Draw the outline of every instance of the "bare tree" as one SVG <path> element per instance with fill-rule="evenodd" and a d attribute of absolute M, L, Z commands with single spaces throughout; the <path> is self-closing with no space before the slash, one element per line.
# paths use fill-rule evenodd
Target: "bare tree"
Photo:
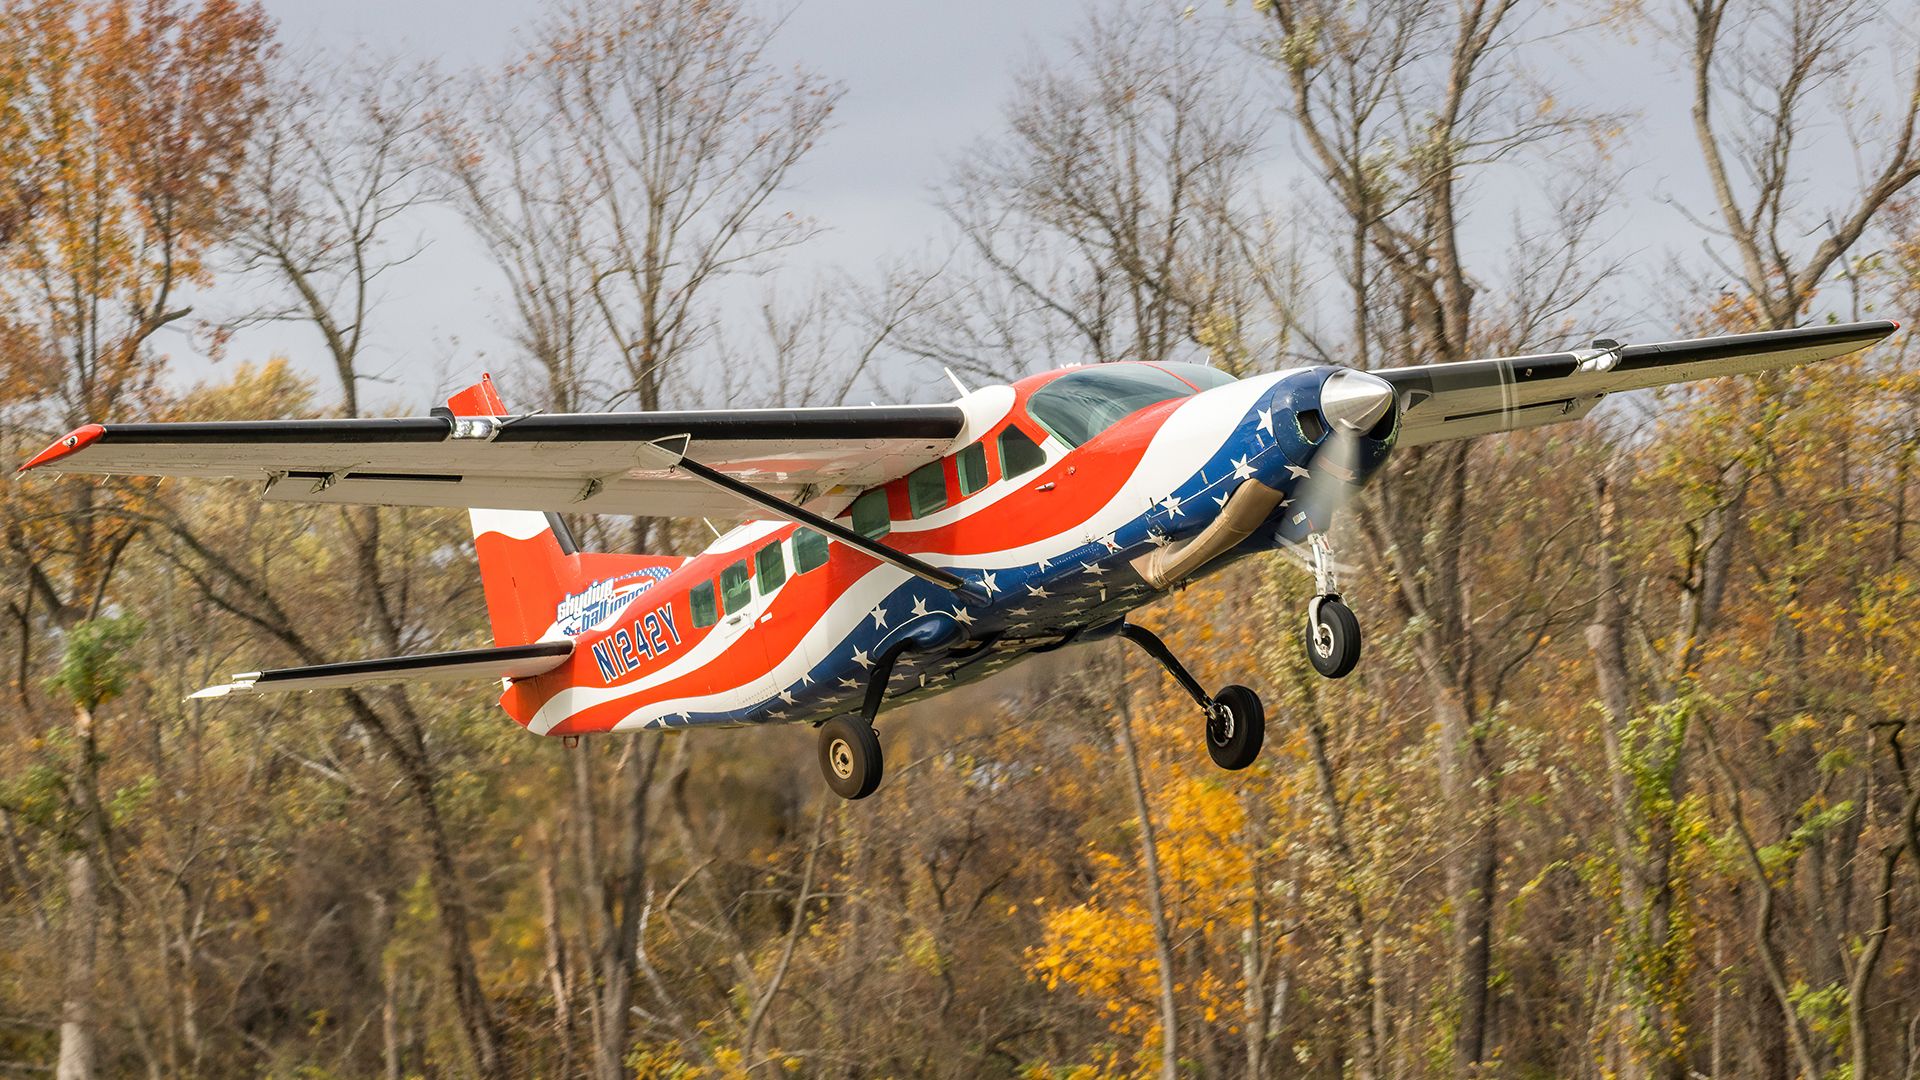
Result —
<path fill-rule="evenodd" d="M 322 74 L 319 67 L 291 72 L 277 84 L 269 121 L 261 126 L 242 183 L 250 214 L 234 245 L 243 257 L 242 268 L 280 298 L 237 321 L 292 321 L 312 329 L 333 367 L 346 413 L 360 414 L 371 323 L 383 275 L 419 251 L 400 232 L 432 194 L 426 127 L 436 90 L 430 75 L 377 61 Z M 427 839 L 430 875 L 444 937 L 444 962 L 466 1040 L 479 1073 L 493 1077 L 504 1070 L 497 1023 L 480 983 L 469 924 L 471 909 L 436 794 L 437 770 L 421 716 L 404 689 L 377 697 L 349 692 L 352 715 L 375 735 L 405 778 Z M 381 509 L 345 508 L 368 630 L 382 651 L 398 655 L 414 644 L 405 595 L 396 587 Z M 271 598 L 270 588 L 200 542 L 187 545 L 211 569 L 199 572 L 208 591 L 305 657 L 326 655 L 277 605 L 244 599 L 246 584 Z M 189 525 L 175 521 L 174 529 L 186 541 Z"/>
<path fill-rule="evenodd" d="M 946 184 L 943 201 L 960 237 L 966 284 L 945 311 L 906 337 L 907 350 L 964 371 L 1011 377 L 1033 367 L 1122 359 L 1166 359 L 1187 342 L 1209 347 L 1231 362 L 1245 357 L 1234 349 L 1246 334 L 1240 245 L 1260 130 L 1245 82 L 1228 74 L 1226 40 L 1153 5 L 1137 5 L 1091 16 L 1073 43 L 1070 60 L 1022 76 L 1007 114 L 1007 133 L 975 147 Z"/>
<path fill-rule="evenodd" d="M 1510 2 L 1442 4 L 1403 0 L 1354 5 L 1278 0 L 1260 9 L 1273 34 L 1264 47 L 1281 78 L 1286 111 L 1337 212 L 1328 247 L 1347 293 L 1347 327 L 1338 337 L 1301 331 L 1316 360 L 1362 365 L 1463 359 L 1518 348 L 1563 331 L 1557 320 L 1591 290 L 1597 266 L 1583 266 L 1598 203 L 1569 203 L 1553 244 L 1518 242 L 1531 294 L 1520 305 L 1483 302 L 1494 268 L 1470 268 L 1465 232 L 1474 178 L 1504 163 L 1592 137 L 1594 118 L 1568 114 L 1516 63 L 1528 18 Z M 1492 718 L 1503 676 L 1545 639 L 1545 613 L 1536 609 L 1506 640 L 1475 633 L 1466 543 L 1471 531 L 1472 443 L 1456 442 L 1405 451 L 1359 512 L 1361 528 L 1385 563 L 1394 605 L 1414 629 L 1414 653 L 1438 727 L 1441 794 L 1459 839 L 1443 857 L 1454 930 L 1452 956 L 1453 1063 L 1464 1075 L 1489 1053 L 1493 926 L 1498 864 L 1499 750 Z"/>

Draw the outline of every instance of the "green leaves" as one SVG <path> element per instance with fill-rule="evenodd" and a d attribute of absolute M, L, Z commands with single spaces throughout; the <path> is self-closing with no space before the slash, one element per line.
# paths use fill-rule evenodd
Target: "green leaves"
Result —
<path fill-rule="evenodd" d="M 128 653 L 145 629 L 144 622 L 134 615 L 123 615 L 92 620 L 81 624 L 71 632 L 59 668 L 47 681 L 48 691 L 65 697 L 89 712 L 126 691 L 137 669 Z"/>

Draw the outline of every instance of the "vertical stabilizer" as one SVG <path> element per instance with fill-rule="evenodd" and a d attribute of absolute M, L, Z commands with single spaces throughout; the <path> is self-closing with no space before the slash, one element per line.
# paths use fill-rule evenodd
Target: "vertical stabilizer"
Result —
<path fill-rule="evenodd" d="M 536 511 L 477 509 L 469 510 L 481 579 L 495 642 L 502 646 L 527 644 L 557 633 L 557 612 L 578 576 L 577 555 L 557 516 Z M 456 417 L 503 416 L 508 413 L 488 374 L 480 382 L 452 396 L 446 404 Z"/>

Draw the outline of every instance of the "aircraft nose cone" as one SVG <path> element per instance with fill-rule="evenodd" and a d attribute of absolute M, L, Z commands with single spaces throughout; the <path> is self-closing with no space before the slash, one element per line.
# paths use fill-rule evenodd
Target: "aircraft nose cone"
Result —
<path fill-rule="evenodd" d="M 1328 376 L 1323 384 L 1320 395 L 1320 410 L 1328 422 L 1351 434 L 1363 434 L 1372 429 L 1393 405 L 1394 391 L 1390 385 L 1378 377 L 1356 370 L 1339 370 Z"/>

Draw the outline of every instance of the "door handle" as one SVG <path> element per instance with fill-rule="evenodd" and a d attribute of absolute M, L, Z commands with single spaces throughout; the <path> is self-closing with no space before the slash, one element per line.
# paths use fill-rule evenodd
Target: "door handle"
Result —
<path fill-rule="evenodd" d="M 769 612 L 763 615 L 756 621 L 763 623 L 768 622 L 771 618 L 771 613 Z"/>
<path fill-rule="evenodd" d="M 1035 490 L 1043 492 L 1050 491 L 1055 488 L 1055 482 L 1050 481 L 1036 486 Z"/>

